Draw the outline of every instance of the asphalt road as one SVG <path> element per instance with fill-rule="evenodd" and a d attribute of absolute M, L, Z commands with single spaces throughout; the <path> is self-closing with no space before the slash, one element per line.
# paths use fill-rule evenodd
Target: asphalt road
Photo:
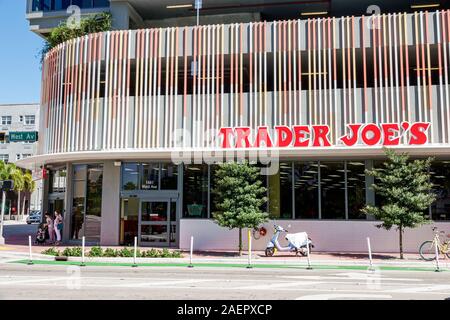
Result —
<path fill-rule="evenodd" d="M 0 299 L 53 299 L 57 297 L 62 300 L 73 299 L 206 299 L 270 299 L 418 299 L 450 299 L 450 272 L 383 271 L 374 273 L 357 271 L 328 270 L 249 269 L 196 267 L 191 269 L 174 267 L 86 267 L 50 265 L 25 265 L 4 263 L 0 263 Z"/>

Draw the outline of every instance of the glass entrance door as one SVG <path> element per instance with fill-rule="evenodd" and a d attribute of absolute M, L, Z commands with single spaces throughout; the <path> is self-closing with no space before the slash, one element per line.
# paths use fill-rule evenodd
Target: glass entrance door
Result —
<path fill-rule="evenodd" d="M 177 205 L 176 200 L 170 199 L 165 199 L 161 200 L 141 200 L 140 204 L 139 225 L 139 232 L 138 237 L 140 245 L 168 247 L 172 247 L 177 245 Z"/>

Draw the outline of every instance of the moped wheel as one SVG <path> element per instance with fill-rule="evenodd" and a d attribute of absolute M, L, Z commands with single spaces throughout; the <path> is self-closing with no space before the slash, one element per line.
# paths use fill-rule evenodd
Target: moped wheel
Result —
<path fill-rule="evenodd" d="M 266 248 L 265 251 L 265 255 L 268 257 L 272 257 L 274 254 L 274 250 L 275 252 L 274 248 Z"/>
<path fill-rule="evenodd" d="M 426 241 L 420 246 L 419 253 L 420 255 L 423 260 L 427 261 L 431 261 L 435 259 L 435 248 L 433 244 L 433 241 Z"/>

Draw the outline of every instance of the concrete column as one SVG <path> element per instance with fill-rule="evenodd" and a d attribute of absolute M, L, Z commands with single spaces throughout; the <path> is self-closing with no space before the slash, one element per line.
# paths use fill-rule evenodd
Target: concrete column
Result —
<path fill-rule="evenodd" d="M 101 235 L 100 244 L 105 246 L 107 245 L 112 246 L 119 245 L 120 198 L 120 180 L 121 166 L 114 166 L 114 161 L 105 161 L 103 169 L 102 196 L 102 207 L 101 214 L 102 212 L 101 227 Z"/>
<path fill-rule="evenodd" d="M 71 163 L 66 163 L 66 190 L 64 200 L 64 212 L 63 214 L 64 224 L 62 236 L 62 242 L 66 242 L 70 240 L 71 220 L 72 207 L 73 181 L 73 167 Z"/>

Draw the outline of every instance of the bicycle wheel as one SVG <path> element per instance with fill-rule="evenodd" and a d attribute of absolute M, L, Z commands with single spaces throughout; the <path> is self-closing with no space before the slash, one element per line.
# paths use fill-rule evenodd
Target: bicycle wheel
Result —
<path fill-rule="evenodd" d="M 430 261 L 435 260 L 435 247 L 433 241 L 426 241 L 420 246 L 419 253 L 422 259 L 426 261 Z"/>

